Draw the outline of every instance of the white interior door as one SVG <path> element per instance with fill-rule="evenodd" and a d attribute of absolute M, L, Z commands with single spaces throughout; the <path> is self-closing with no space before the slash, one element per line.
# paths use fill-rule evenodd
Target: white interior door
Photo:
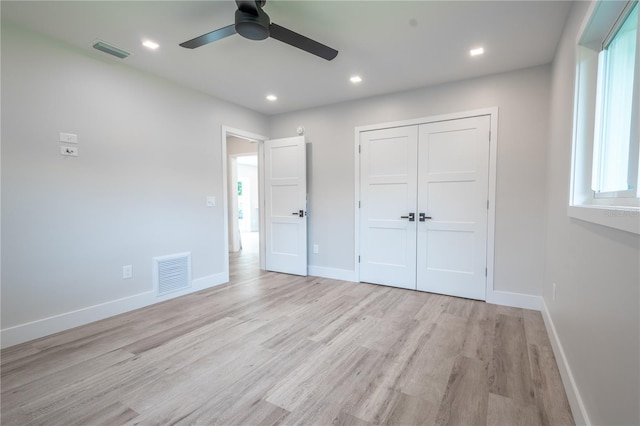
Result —
<path fill-rule="evenodd" d="M 361 185 L 360 226 L 361 243 L 360 248 L 360 281 L 405 288 L 416 289 L 416 222 L 408 217 L 416 213 L 417 154 L 417 126 L 387 129 L 370 131 L 361 133 L 360 148 Z"/>
<path fill-rule="evenodd" d="M 307 251 L 306 180 L 306 149 L 304 136 L 264 141 L 265 191 L 265 268 L 271 271 L 307 276 Z"/>
<path fill-rule="evenodd" d="M 417 289 L 425 291 L 484 300 L 486 289 L 486 274 L 489 150 L 490 116 L 483 116 L 420 125 L 419 129 L 418 204 Z M 424 213 L 425 219 L 420 220 L 420 213 Z"/>

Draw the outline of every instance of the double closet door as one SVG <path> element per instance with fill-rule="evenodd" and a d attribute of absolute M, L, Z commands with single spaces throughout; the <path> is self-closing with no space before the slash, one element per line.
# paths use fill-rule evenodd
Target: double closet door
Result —
<path fill-rule="evenodd" d="M 486 291 L 487 232 L 490 119 L 488 115 L 418 125 L 367 131 L 360 134 L 360 281 L 463 297 L 484 300 Z"/>

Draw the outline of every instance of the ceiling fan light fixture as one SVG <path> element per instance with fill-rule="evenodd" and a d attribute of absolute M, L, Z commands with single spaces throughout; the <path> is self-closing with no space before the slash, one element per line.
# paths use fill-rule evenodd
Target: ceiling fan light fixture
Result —
<path fill-rule="evenodd" d="M 472 49 L 470 50 L 470 54 L 473 58 L 473 56 L 478 56 L 484 54 L 484 49 L 483 47 L 479 47 L 479 48 Z"/>
<path fill-rule="evenodd" d="M 273 95 L 274 94 L 270 94 L 266 96 L 266 99 L 269 101 L 273 102 L 277 100 L 278 99 L 277 96 Z"/>
<path fill-rule="evenodd" d="M 350 77 L 350 81 L 355 84 L 361 83 L 362 82 L 362 78 L 358 75 L 353 75 L 355 76 Z"/>
<path fill-rule="evenodd" d="M 237 33 L 246 38 L 252 40 L 263 40 L 269 37 L 270 35 L 269 27 L 270 23 L 269 17 L 259 8 L 257 16 L 238 9 L 235 15 L 235 29 Z"/>

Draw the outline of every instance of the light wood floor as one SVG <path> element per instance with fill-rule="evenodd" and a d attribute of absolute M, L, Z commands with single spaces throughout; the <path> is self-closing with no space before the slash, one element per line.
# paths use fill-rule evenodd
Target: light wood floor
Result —
<path fill-rule="evenodd" d="M 570 425 L 574 423 L 540 313 L 485 303 L 387 287 L 262 272 L 257 269 L 255 255 L 233 255 L 231 283 L 3 350 L 1 356 L 1 419 L 3 425 L 217 424 L 222 425 L 362 425 L 383 424 L 406 425 Z"/>

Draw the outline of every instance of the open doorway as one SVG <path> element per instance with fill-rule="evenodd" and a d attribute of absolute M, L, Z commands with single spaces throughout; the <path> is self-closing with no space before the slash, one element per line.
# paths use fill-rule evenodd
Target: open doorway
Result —
<path fill-rule="evenodd" d="M 235 265 L 242 264 L 243 269 L 259 270 L 264 268 L 264 262 L 263 239 L 260 234 L 263 223 L 263 219 L 261 215 L 262 191 L 262 184 L 260 176 L 260 168 L 261 142 L 266 139 L 261 136 L 223 126 L 222 130 L 223 144 L 223 174 L 224 178 L 225 222 L 226 227 L 225 244 L 229 256 L 226 272 L 234 275 L 234 268 L 229 268 L 231 262 Z"/>

